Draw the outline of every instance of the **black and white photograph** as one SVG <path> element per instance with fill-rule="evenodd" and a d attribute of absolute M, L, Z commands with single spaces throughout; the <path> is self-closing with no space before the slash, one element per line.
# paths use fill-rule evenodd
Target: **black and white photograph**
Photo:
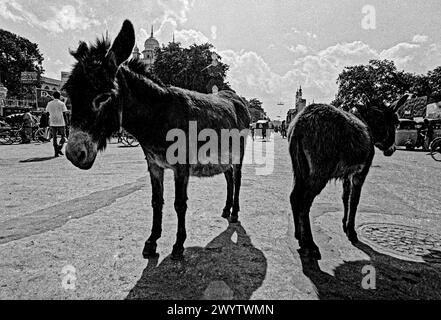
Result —
<path fill-rule="evenodd" d="M 0 300 L 111 301 L 140 300 L 159 316 L 198 318 L 220 316 L 278 316 L 282 302 L 318 300 L 366 301 L 441 300 L 441 1 L 433 0 L 118 0 L 0 0 Z"/>

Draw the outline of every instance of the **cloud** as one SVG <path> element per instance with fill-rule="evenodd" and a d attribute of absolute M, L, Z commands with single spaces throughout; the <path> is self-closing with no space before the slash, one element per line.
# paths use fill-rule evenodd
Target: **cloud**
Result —
<path fill-rule="evenodd" d="M 217 36 L 217 27 L 213 25 L 212 27 L 211 25 L 211 36 L 212 40 L 216 40 Z"/>
<path fill-rule="evenodd" d="M 317 102 L 324 102 L 329 103 L 334 97 L 337 92 L 336 80 L 341 71 L 347 66 L 362 64 L 366 64 L 372 59 L 389 59 L 394 61 L 399 69 L 411 72 L 425 73 L 438 65 L 441 65 L 441 44 L 431 44 L 401 43 L 382 51 L 375 50 L 361 40 L 348 43 L 340 43 L 315 52 L 310 52 L 304 56 L 294 59 L 290 68 L 287 72 L 281 74 L 274 72 L 269 64 L 258 54 L 252 51 L 242 51 L 238 52 L 227 50 L 220 52 L 224 62 L 230 65 L 228 80 L 234 89 L 240 94 L 248 98 L 256 97 L 262 100 L 269 115 L 273 117 L 279 115 L 281 111 L 276 105 L 279 99 L 285 102 L 286 108 L 293 107 L 296 88 L 301 84 L 309 104 L 313 98 Z M 301 51 L 305 48 L 297 46 L 290 49 Z M 283 110 L 282 115 L 287 111 Z"/>
<path fill-rule="evenodd" d="M 308 52 L 308 48 L 305 45 L 299 44 L 296 46 L 290 46 L 289 45 L 288 50 L 296 54 L 297 55 L 304 55 Z"/>
<path fill-rule="evenodd" d="M 429 37 L 425 35 L 415 35 L 413 38 L 412 42 L 419 43 L 423 43 L 428 41 Z"/>
<path fill-rule="evenodd" d="M 25 8 L 18 2 L 14 0 L 0 0 L 0 15 L 5 18 L 15 21 L 21 21 L 27 23 L 33 27 L 42 28 L 49 31 L 57 33 L 62 32 L 65 30 L 85 30 L 94 25 L 100 25 L 99 21 L 87 17 L 78 12 L 76 8 L 71 5 L 65 5 L 60 8 L 59 7 L 49 6 L 46 11 L 50 13 L 50 17 L 44 20 L 38 17 L 33 13 Z"/>
<path fill-rule="evenodd" d="M 191 29 L 187 30 L 183 29 L 185 30 L 179 30 L 175 32 L 175 37 L 176 41 L 181 43 L 183 45 L 182 46 L 186 47 L 196 43 L 197 44 L 201 44 L 209 42 L 209 41 L 208 37 L 203 34 L 202 32 Z"/>

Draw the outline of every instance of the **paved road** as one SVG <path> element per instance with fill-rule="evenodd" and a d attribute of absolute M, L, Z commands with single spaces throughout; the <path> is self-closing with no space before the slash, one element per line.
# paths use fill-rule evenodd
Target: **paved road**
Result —
<path fill-rule="evenodd" d="M 248 146 L 248 158 L 263 147 L 274 156 L 274 171 L 268 175 L 256 175 L 256 169 L 262 170 L 262 165 L 249 164 L 244 167 L 240 223 L 231 225 L 220 217 L 226 195 L 226 184 L 223 176 L 207 179 L 192 179 L 190 183 L 187 224 L 186 259 L 179 263 L 169 258 L 176 233 L 176 217 L 173 207 L 173 180 L 171 172 L 166 173 L 163 236 L 158 243 L 159 259 L 143 260 L 141 252 L 151 225 L 150 188 L 146 164 L 140 148 L 121 148 L 112 143 L 106 152 L 99 155 L 96 163 L 90 171 L 79 171 L 64 158 L 44 158 L 52 154 L 51 144 L 8 146 L 0 146 L 0 298 L 65 299 L 326 299 L 338 298 L 349 299 L 441 298 L 441 287 L 441 165 L 422 152 L 399 151 L 390 159 L 378 153 L 364 189 L 357 219 L 361 243 L 356 248 L 347 241 L 341 229 L 342 208 L 340 183 L 331 182 L 317 199 L 312 209 L 312 218 L 314 237 L 322 252 L 322 260 L 317 265 L 299 258 L 293 235 L 292 217 L 288 200 L 292 185 L 292 176 L 286 141 L 276 135 L 274 145 L 257 140 Z M 362 280 L 373 272 L 365 271 L 366 266 L 375 272 L 375 290 L 362 288 Z"/>

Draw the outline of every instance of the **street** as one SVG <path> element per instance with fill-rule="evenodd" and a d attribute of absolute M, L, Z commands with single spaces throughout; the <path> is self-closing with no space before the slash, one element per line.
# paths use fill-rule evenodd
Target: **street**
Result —
<path fill-rule="evenodd" d="M 363 190 L 356 221 L 360 243 L 355 247 L 347 240 L 341 226 L 343 211 L 341 182 L 331 182 L 315 201 L 311 210 L 311 220 L 314 238 L 321 251 L 322 259 L 315 267 L 298 256 L 289 197 L 293 182 L 287 141 L 274 134 L 274 171 L 267 175 L 256 175 L 256 164 L 245 164 L 242 181 L 240 223 L 230 225 L 221 216 L 226 196 L 226 183 L 223 175 L 205 179 L 191 178 L 189 188 L 185 261 L 172 261 L 170 256 L 176 233 L 177 220 L 174 208 L 174 187 L 172 171 L 167 171 L 165 178 L 165 199 L 162 237 L 158 242 L 159 259 L 144 260 L 141 253 L 152 224 L 151 189 L 146 163 L 141 148 L 123 148 L 113 142 L 105 152 L 99 154 L 91 171 L 79 171 L 64 157 L 52 158 L 52 143 L 23 145 L 0 146 L 0 299 L 263 299 L 441 299 L 441 165 L 424 152 L 399 150 L 389 159 L 378 151 Z M 374 272 L 374 284 L 367 288 L 362 285 L 368 269 Z M 249 140 L 248 148 L 261 148 L 266 142 Z"/>

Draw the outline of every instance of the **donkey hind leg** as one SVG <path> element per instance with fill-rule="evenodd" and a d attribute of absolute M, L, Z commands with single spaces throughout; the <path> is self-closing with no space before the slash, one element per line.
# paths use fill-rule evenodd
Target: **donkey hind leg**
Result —
<path fill-rule="evenodd" d="M 362 187 L 364 183 L 367 173 L 360 173 L 352 176 L 351 182 L 350 205 L 349 212 L 349 216 L 347 224 L 347 229 L 346 233 L 349 240 L 353 243 L 357 243 L 358 239 L 357 234 L 355 230 L 355 220 L 357 209 L 359 203 Z"/>
<path fill-rule="evenodd" d="M 296 181 L 292 192 L 290 196 L 290 201 L 293 214 L 294 223 L 295 229 L 295 238 L 300 241 L 300 230 L 299 224 L 300 204 L 298 199 L 302 198 L 300 193 L 303 188 L 305 188 L 298 182 L 300 181 Z"/>
<path fill-rule="evenodd" d="M 344 178 L 343 183 L 343 193 L 342 197 L 344 208 L 344 216 L 342 222 L 344 232 L 347 233 L 347 225 L 349 206 L 349 202 L 351 190 L 351 182 L 349 178 Z"/>
<path fill-rule="evenodd" d="M 189 178 L 189 171 L 187 167 L 183 166 L 175 169 L 175 201 L 174 205 L 177 215 L 178 219 L 178 223 L 176 241 L 174 245 L 171 257 L 175 260 L 179 260 L 183 258 L 184 248 L 184 243 L 186 239 L 187 235 L 186 234 L 185 219 L 187 208 L 187 190 Z"/>
<path fill-rule="evenodd" d="M 238 221 L 238 214 L 240 210 L 240 193 L 242 174 L 242 164 L 237 164 L 239 165 L 234 165 L 233 171 L 234 183 L 234 196 L 232 212 L 231 217 L 231 223 L 237 223 Z"/>
<path fill-rule="evenodd" d="M 294 201 L 298 207 L 299 213 L 298 219 L 299 233 L 299 247 L 300 245 L 299 254 L 302 256 L 308 257 L 319 260 L 321 259 L 321 255 L 319 249 L 313 240 L 309 215 L 310 209 L 315 198 L 323 189 L 326 185 L 327 181 L 323 181 L 317 177 L 310 177 L 303 190 L 298 190 Z"/>
<path fill-rule="evenodd" d="M 164 202 L 163 195 L 163 189 L 164 169 L 150 162 L 148 165 L 150 175 L 152 190 L 153 223 L 150 237 L 148 239 L 145 244 L 143 251 L 143 256 L 145 259 L 153 257 L 157 257 L 156 249 L 157 247 L 157 240 L 161 237 L 162 229 L 162 211 Z"/>
<path fill-rule="evenodd" d="M 227 198 L 225 207 L 223 210 L 222 217 L 227 219 L 229 218 L 231 213 L 231 209 L 233 205 L 233 200 L 234 184 L 233 169 L 232 169 L 225 172 L 225 175 L 227 183 Z"/>

